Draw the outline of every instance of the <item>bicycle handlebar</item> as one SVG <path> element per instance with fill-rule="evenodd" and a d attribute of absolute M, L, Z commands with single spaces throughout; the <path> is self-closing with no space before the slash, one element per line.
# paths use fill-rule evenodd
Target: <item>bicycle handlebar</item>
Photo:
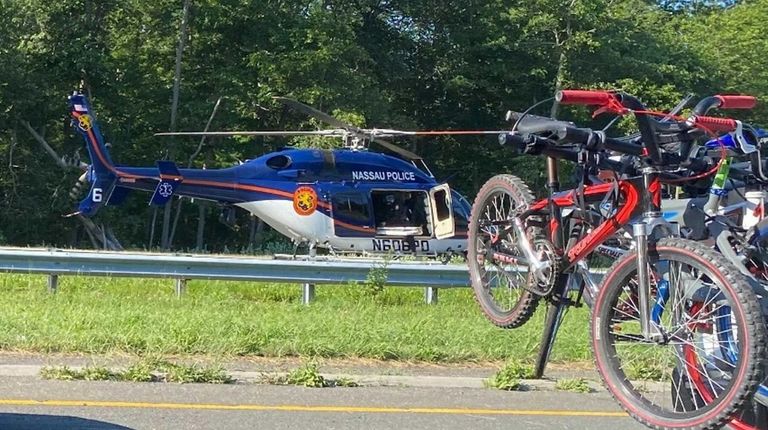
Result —
<path fill-rule="evenodd" d="M 744 95 L 716 95 L 714 96 L 706 97 L 700 101 L 695 107 L 693 111 L 693 115 L 703 115 L 713 108 L 734 109 L 750 109 L 755 107 L 757 101 L 756 97 Z"/>
<path fill-rule="evenodd" d="M 605 91 L 579 90 L 561 90 L 556 93 L 555 100 L 559 103 L 569 105 L 567 104 L 580 105 L 603 105 L 609 103 L 614 100 L 616 100 L 616 96 L 612 93 Z"/>
<path fill-rule="evenodd" d="M 738 123 L 734 119 L 703 116 L 710 108 L 717 107 L 736 109 L 747 109 L 755 106 L 756 99 L 750 96 L 720 95 L 705 98 L 697 104 L 692 117 L 686 122 L 673 121 L 669 122 L 658 121 L 637 98 L 627 94 L 604 91 L 572 90 L 561 90 L 556 95 L 556 100 L 562 104 L 600 106 L 605 110 L 617 113 L 632 112 L 638 124 L 641 146 L 626 139 L 610 138 L 601 131 L 576 127 L 573 123 L 542 117 L 518 116 L 518 130 L 523 134 L 507 133 L 500 135 L 501 144 L 510 144 L 522 152 L 547 155 L 573 161 L 586 161 L 581 153 L 585 150 L 595 153 L 605 150 L 613 151 L 633 156 L 644 157 L 650 164 L 659 166 L 676 165 L 692 172 L 705 172 L 713 166 L 709 161 L 693 159 L 669 153 L 663 153 L 660 149 L 661 136 L 666 136 L 667 141 L 671 136 L 688 134 L 697 125 L 708 131 L 729 132 L 736 130 Z M 577 149 L 560 147 L 569 144 L 577 144 L 581 146 Z"/>
<path fill-rule="evenodd" d="M 603 132 L 571 127 L 570 136 L 589 136 L 579 149 L 562 147 L 567 143 L 565 139 L 553 139 L 531 134 L 522 135 L 511 133 L 505 133 L 498 136 L 501 145 L 513 148 L 514 152 L 535 155 L 544 155 L 573 162 L 585 161 L 583 150 L 585 149 L 593 154 L 587 158 L 599 169 L 605 169 L 623 173 L 633 176 L 639 175 L 639 171 L 633 163 L 612 160 L 600 152 L 604 149 L 619 152 L 633 156 L 642 155 L 643 147 L 624 140 L 607 137 Z M 709 157 L 681 159 L 678 155 L 664 153 L 663 160 L 665 164 L 677 165 L 694 175 L 711 170 L 713 161 Z M 686 177 L 675 173 L 663 172 L 662 177 L 667 180 L 679 180 Z M 573 143 L 580 143 L 576 139 Z"/>
<path fill-rule="evenodd" d="M 754 96 L 740 95 L 716 95 L 715 98 L 719 99 L 720 103 L 720 108 L 727 109 L 751 109 L 755 107 L 757 100 Z"/>
<path fill-rule="evenodd" d="M 697 125 L 702 126 L 706 131 L 727 132 L 731 132 L 737 130 L 737 123 L 735 119 L 726 118 L 703 116 L 694 115 L 692 118 L 692 122 Z"/>

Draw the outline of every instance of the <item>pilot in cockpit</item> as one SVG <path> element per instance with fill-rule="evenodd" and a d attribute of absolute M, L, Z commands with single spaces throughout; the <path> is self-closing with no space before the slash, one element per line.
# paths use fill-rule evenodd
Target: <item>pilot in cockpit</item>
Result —
<path fill-rule="evenodd" d="M 393 193 L 385 196 L 385 201 L 387 209 L 387 218 L 386 225 L 399 227 L 412 225 L 411 222 L 411 210 L 407 203 L 410 198 L 410 193 Z"/>

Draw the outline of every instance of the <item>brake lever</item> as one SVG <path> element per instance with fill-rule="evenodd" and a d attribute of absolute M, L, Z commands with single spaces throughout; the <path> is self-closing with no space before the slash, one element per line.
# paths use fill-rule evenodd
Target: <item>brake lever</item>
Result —
<path fill-rule="evenodd" d="M 757 146 L 749 142 L 747 138 L 744 135 L 744 127 L 741 121 L 737 120 L 736 123 L 737 127 L 733 134 L 740 148 L 744 154 L 750 154 L 758 150 Z"/>

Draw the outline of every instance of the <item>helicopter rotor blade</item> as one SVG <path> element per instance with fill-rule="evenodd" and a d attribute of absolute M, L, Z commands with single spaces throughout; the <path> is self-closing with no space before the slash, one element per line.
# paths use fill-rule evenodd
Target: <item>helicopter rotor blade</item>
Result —
<path fill-rule="evenodd" d="M 283 97 L 274 97 L 274 99 L 311 117 L 313 117 L 332 126 L 341 128 L 356 132 L 356 133 L 365 134 L 364 130 L 358 128 L 350 124 L 340 120 L 328 114 L 303 103 L 291 98 Z"/>
<path fill-rule="evenodd" d="M 340 127 L 350 131 L 362 138 L 368 139 L 384 148 L 409 160 L 420 160 L 423 158 L 416 154 L 391 143 L 375 137 L 375 132 L 372 130 L 361 129 L 338 119 L 326 113 L 293 99 L 285 97 L 274 97 L 274 99 L 290 107 L 335 127 Z"/>
<path fill-rule="evenodd" d="M 399 146 L 381 139 L 383 137 L 403 136 L 456 135 L 497 135 L 504 132 L 495 130 L 454 130 L 432 131 L 405 131 L 389 129 L 361 129 L 338 119 L 328 114 L 296 100 L 285 97 L 274 97 L 274 99 L 290 107 L 335 127 L 339 127 L 349 131 L 361 138 L 368 139 L 391 152 L 398 154 L 404 158 L 410 160 L 423 160 L 420 156 Z"/>
<path fill-rule="evenodd" d="M 371 141 L 394 153 L 398 154 L 405 158 L 409 160 L 421 160 L 422 157 L 408 150 L 396 145 L 381 139 L 377 138 L 371 138 Z"/>

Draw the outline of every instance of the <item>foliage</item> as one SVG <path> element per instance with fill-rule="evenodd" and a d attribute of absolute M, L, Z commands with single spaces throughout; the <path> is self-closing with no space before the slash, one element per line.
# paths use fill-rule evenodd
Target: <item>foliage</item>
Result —
<path fill-rule="evenodd" d="M 366 280 L 363 286 L 363 291 L 365 295 L 372 297 L 377 297 L 384 291 L 388 277 L 388 265 L 390 260 L 389 256 L 380 262 L 374 263 L 366 276 Z"/>
<path fill-rule="evenodd" d="M 325 379 L 319 372 L 317 362 L 311 361 L 289 373 L 286 378 L 286 384 L 293 385 L 299 385 L 312 388 L 321 388 L 328 385 Z"/>
<path fill-rule="evenodd" d="M 515 391 L 521 389 L 520 379 L 529 379 L 533 377 L 533 367 L 518 360 L 511 360 L 492 377 L 485 382 L 488 387 L 494 388 L 507 391 Z"/>
<path fill-rule="evenodd" d="M 40 375 L 43 379 L 56 380 L 84 380 L 88 381 L 109 380 L 118 380 L 120 375 L 102 366 L 86 367 L 79 370 L 70 368 L 67 366 L 45 366 L 40 370 Z"/>
<path fill-rule="evenodd" d="M 40 374 L 43 379 L 68 380 L 83 380 L 92 381 L 105 380 L 139 382 L 165 382 L 188 383 L 210 383 L 219 384 L 233 382 L 232 378 L 219 366 L 203 366 L 196 364 L 189 365 L 176 363 L 159 359 L 144 359 L 133 364 L 125 370 L 111 370 L 102 366 L 86 366 L 79 370 L 70 368 L 66 366 L 47 366 L 42 368 Z"/>
<path fill-rule="evenodd" d="M 53 296 L 47 292 L 45 275 L 0 275 L 0 347 L 5 350 L 33 353 L 97 354 L 166 357 L 210 356 L 221 357 L 256 356 L 275 357 L 360 358 L 441 363 L 483 362 L 507 360 L 527 362 L 536 356 L 546 308 L 523 327 L 501 333 L 485 320 L 478 308 L 470 288 L 445 289 L 440 291 L 439 305 L 426 305 L 422 288 L 387 288 L 377 300 L 360 300 L 360 291 L 345 285 L 324 285 L 310 307 L 301 304 L 299 287 L 295 284 L 259 283 L 191 280 L 184 297 L 176 297 L 173 280 L 60 276 L 58 292 Z M 589 319 L 588 308 L 572 309 L 560 328 L 558 345 L 551 358 L 553 362 L 582 362 L 591 359 L 587 330 L 583 330 Z"/>
<path fill-rule="evenodd" d="M 446 0 L 392 2 L 302 1 L 193 1 L 182 67 L 178 129 L 200 130 L 219 96 L 224 100 L 211 129 L 313 129 L 326 126 L 284 109 L 272 96 L 292 96 L 359 126 L 410 129 L 498 129 L 510 126 L 500 121 L 506 109 L 521 110 L 552 96 L 556 87 L 617 88 L 636 93 L 653 108 L 670 108 L 686 93 L 745 92 L 766 98 L 766 40 L 761 33 L 768 0 L 734 1 L 553 0 L 526 2 Z M 168 155 L 183 165 L 199 143 L 193 139 L 151 137 L 154 132 L 167 130 L 182 7 L 178 1 L 0 0 L 0 203 L 3 207 L 0 238 L 12 245 L 82 246 L 87 243 L 76 218 L 61 219 L 77 204 L 68 193 L 82 172 L 77 168 L 59 169 L 26 128 L 27 123 L 61 156 L 73 162 L 88 160 L 82 143 L 68 125 L 64 96 L 81 85 L 90 96 L 115 160 L 126 165 L 151 165 Z M 439 180 L 448 178 L 451 185 L 471 197 L 486 179 L 501 172 L 514 172 L 541 191 L 545 182 L 541 157 L 513 157 L 491 138 L 449 137 L 396 141 L 426 157 Z M 135 193 L 119 208 L 105 208 L 95 220 L 110 225 L 126 247 L 149 248 L 154 212 L 146 207 L 149 196 Z M 264 137 L 208 140 L 194 166 L 225 167 L 281 147 L 289 141 Z M 209 221 L 205 234 L 207 250 L 249 249 L 248 235 Z M 178 250 L 194 247 L 198 210 L 194 205 L 183 205 L 175 244 Z M 592 121 L 585 109 L 563 109 L 557 114 L 593 126 L 605 125 L 606 119 Z M 766 123 L 768 111 L 762 106 L 746 119 Z M 334 145 L 338 142 L 296 139 L 295 145 Z M 202 215 L 212 222 L 219 214 L 209 206 Z M 629 131 L 628 122 L 617 127 L 616 133 Z M 549 101 L 537 113 L 551 113 Z"/>
<path fill-rule="evenodd" d="M 663 366 L 663 361 L 656 360 L 649 357 L 646 359 L 640 358 L 634 361 L 626 369 L 627 377 L 633 380 L 650 381 L 660 381 L 667 377 Z"/>
<path fill-rule="evenodd" d="M 581 393 L 590 393 L 592 390 L 587 381 L 583 378 L 565 378 L 558 380 L 555 386 L 557 390 L 574 392 Z"/>

